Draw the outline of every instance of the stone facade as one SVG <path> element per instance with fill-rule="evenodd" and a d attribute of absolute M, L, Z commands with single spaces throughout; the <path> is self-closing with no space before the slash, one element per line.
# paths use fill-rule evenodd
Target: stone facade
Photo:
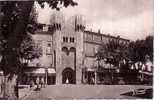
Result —
<path fill-rule="evenodd" d="M 34 40 L 42 46 L 43 50 L 43 56 L 39 59 L 30 62 L 37 66 L 38 62 L 40 66 L 48 68 L 54 68 L 56 71 L 56 84 L 70 83 L 73 84 L 81 84 L 82 80 L 82 70 L 85 66 L 90 68 L 94 65 L 95 59 L 94 55 L 97 51 L 99 47 L 102 42 L 106 43 L 111 39 L 116 39 L 116 37 L 111 36 L 102 34 L 98 32 L 98 33 L 93 32 L 89 31 L 85 31 L 85 24 L 83 19 L 82 16 L 74 16 L 67 20 L 65 20 L 64 16 L 60 13 L 55 13 L 54 12 L 51 18 L 51 24 L 49 25 L 43 25 L 42 28 L 41 28 L 37 30 L 35 35 L 33 35 Z M 130 41 L 120 38 L 120 40 L 126 43 Z"/>
<path fill-rule="evenodd" d="M 84 66 L 86 67 L 90 67 L 95 66 L 95 64 L 96 60 L 95 55 L 97 52 L 101 44 L 103 43 L 105 44 L 112 40 L 116 41 L 118 38 L 119 42 L 123 42 L 124 44 L 128 44 L 129 42 L 129 40 L 118 37 L 116 37 L 108 35 L 103 34 L 98 32 L 99 33 L 88 31 L 84 31 L 84 56 L 85 54 L 84 58 L 84 62 L 85 62 Z"/>

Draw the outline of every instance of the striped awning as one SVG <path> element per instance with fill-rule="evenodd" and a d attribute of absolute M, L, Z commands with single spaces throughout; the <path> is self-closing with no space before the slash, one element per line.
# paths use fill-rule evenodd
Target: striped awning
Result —
<path fill-rule="evenodd" d="M 38 75 L 45 75 L 47 73 L 49 74 L 47 75 L 56 74 L 56 72 L 54 68 L 34 68 L 36 69 L 26 71 L 25 73 L 27 74 Z"/>

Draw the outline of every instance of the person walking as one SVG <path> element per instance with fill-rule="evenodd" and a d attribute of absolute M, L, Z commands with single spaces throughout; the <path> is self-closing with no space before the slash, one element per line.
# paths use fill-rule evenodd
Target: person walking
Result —
<path fill-rule="evenodd" d="M 36 86 L 37 84 L 36 90 L 37 90 L 41 89 L 39 87 L 39 77 L 37 77 L 36 80 Z"/>
<path fill-rule="evenodd" d="M 42 78 L 41 76 L 40 83 L 42 89 L 44 87 L 45 89 L 45 84 L 43 76 Z"/>

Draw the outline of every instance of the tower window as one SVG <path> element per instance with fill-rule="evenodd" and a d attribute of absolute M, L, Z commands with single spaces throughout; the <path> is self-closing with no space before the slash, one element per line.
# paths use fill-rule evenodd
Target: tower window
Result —
<path fill-rule="evenodd" d="M 63 37 L 63 42 L 68 42 L 68 37 Z"/>
<path fill-rule="evenodd" d="M 59 24 L 59 30 L 61 30 L 61 24 Z"/>
<path fill-rule="evenodd" d="M 74 43 L 74 39 L 75 41 L 74 37 L 70 37 L 70 42 Z"/>
<path fill-rule="evenodd" d="M 70 36 L 70 42 L 72 42 L 72 38 Z"/>
<path fill-rule="evenodd" d="M 72 42 L 74 43 L 74 38 L 72 38 Z"/>
<path fill-rule="evenodd" d="M 64 38 L 63 36 L 63 42 L 67 41 L 66 40 L 65 36 Z"/>
<path fill-rule="evenodd" d="M 68 42 L 68 37 L 66 37 L 66 42 Z"/>
<path fill-rule="evenodd" d="M 51 44 L 48 44 L 48 47 L 51 47 Z"/>
<path fill-rule="evenodd" d="M 61 30 L 61 24 L 57 23 L 56 23 L 54 24 L 53 25 L 54 29 L 59 30 Z"/>

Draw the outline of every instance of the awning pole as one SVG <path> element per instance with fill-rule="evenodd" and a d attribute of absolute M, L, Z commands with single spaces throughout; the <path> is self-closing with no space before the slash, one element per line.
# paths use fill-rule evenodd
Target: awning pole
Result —
<path fill-rule="evenodd" d="M 95 77 L 95 86 L 97 83 L 97 74 L 96 70 L 94 71 Z"/>
<path fill-rule="evenodd" d="M 48 69 L 46 67 L 45 72 L 46 77 L 45 75 L 46 80 L 45 84 L 47 85 L 48 75 L 47 76 L 48 72 Z"/>

